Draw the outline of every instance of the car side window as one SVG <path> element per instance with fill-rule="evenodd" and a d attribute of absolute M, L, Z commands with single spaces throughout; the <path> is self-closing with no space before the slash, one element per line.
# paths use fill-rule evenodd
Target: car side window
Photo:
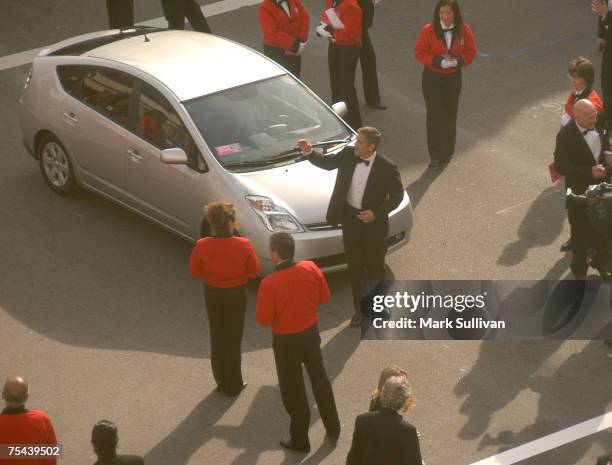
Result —
<path fill-rule="evenodd" d="M 157 90 L 143 81 L 138 101 L 136 129 L 140 136 L 161 150 L 169 148 L 180 148 L 184 150 L 190 161 L 190 165 L 200 171 L 204 169 L 203 161 L 196 144 L 181 120 L 166 98 Z"/>
<path fill-rule="evenodd" d="M 81 99 L 87 104 L 117 123 L 123 125 L 127 125 L 129 116 L 129 105 L 132 93 L 134 78 L 128 74 L 118 71 L 105 68 L 90 68 L 83 78 Z"/>
<path fill-rule="evenodd" d="M 79 65 L 66 65 L 57 67 L 57 72 L 59 80 L 64 90 L 69 94 L 76 98 L 80 98 L 81 82 L 83 75 L 86 71 L 86 67 Z"/>

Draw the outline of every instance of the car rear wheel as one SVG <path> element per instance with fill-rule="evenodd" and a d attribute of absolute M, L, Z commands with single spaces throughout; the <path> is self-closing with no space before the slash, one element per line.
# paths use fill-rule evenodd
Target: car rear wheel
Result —
<path fill-rule="evenodd" d="M 56 193 L 64 196 L 72 194 L 76 189 L 76 181 L 70 160 L 65 149 L 55 136 L 48 134 L 42 139 L 39 145 L 38 157 L 41 171 L 45 180 L 51 189 Z"/>

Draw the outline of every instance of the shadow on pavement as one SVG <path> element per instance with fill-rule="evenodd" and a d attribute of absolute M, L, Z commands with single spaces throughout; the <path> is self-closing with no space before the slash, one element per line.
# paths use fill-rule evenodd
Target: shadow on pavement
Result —
<path fill-rule="evenodd" d="M 497 264 L 508 266 L 516 265 L 525 259 L 530 248 L 550 246 L 561 233 L 566 215 L 563 206 L 564 191 L 557 186 L 551 186 L 543 191 L 530 206 L 517 231 L 518 239 L 505 247 L 503 253 L 497 260 Z"/>
<path fill-rule="evenodd" d="M 424 196 L 429 188 L 442 173 L 446 167 L 439 169 L 426 169 L 419 178 L 408 185 L 405 189 L 409 196 L 412 207 L 416 209 L 421 200 Z"/>

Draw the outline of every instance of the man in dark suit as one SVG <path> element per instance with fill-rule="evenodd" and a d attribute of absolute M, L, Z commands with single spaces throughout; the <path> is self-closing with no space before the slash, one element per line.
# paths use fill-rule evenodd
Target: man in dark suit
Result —
<path fill-rule="evenodd" d="M 133 0 L 106 0 L 107 10 L 110 29 L 124 29 L 134 27 L 134 9 Z"/>
<path fill-rule="evenodd" d="M 117 455 L 116 450 L 118 442 L 118 431 L 116 425 L 112 422 L 105 420 L 101 420 L 94 425 L 91 436 L 91 441 L 95 452 L 98 458 L 94 465 L 145 465 L 144 459 L 140 456 L 130 455 Z"/>
<path fill-rule="evenodd" d="M 351 320 L 351 326 L 359 326 L 361 322 L 361 280 L 366 279 L 372 281 L 382 281 L 385 276 L 385 256 L 387 249 L 386 241 L 388 234 L 388 214 L 401 203 L 404 192 L 399 172 L 395 164 L 389 159 L 376 152 L 382 135 L 376 128 L 364 127 L 359 129 L 355 147 L 346 147 L 335 155 L 326 156 L 319 150 L 314 150 L 310 142 L 303 139 L 297 142 L 300 150 L 307 155 L 310 162 L 319 167 L 328 170 L 338 169 L 336 180 L 326 217 L 328 223 L 342 226 L 344 247 L 349 273 L 351 277 L 353 300 L 355 312 Z"/>
<path fill-rule="evenodd" d="M 162 0 L 162 9 L 165 17 L 168 22 L 168 29 L 181 30 L 185 30 L 185 18 L 188 19 L 194 31 L 208 33 L 212 33 L 206 19 L 199 6 L 195 0 Z"/>
<path fill-rule="evenodd" d="M 597 111 L 594 105 L 587 99 L 581 99 L 574 106 L 575 118 L 560 130 L 557 136 L 554 155 L 556 171 L 565 176 L 566 188 L 571 188 L 574 194 L 583 194 L 590 185 L 599 183 L 608 179 L 610 175 L 610 168 L 606 167 L 603 152 L 609 148 L 607 132 L 596 129 Z M 590 246 L 594 248 L 596 253 L 592 262 L 595 268 L 605 265 L 604 258 L 606 254 L 603 238 L 595 234 L 589 220 L 586 210 L 583 206 L 574 205 L 570 202 L 567 206 L 569 220 L 571 231 L 573 254 L 571 265 L 571 271 L 577 279 L 584 279 L 588 270 L 587 257 L 587 251 Z"/>
<path fill-rule="evenodd" d="M 346 461 L 346 465 L 422 465 L 422 461 L 417 432 L 415 427 L 403 419 L 399 412 L 407 410 L 412 401 L 409 384 L 405 377 L 390 377 L 384 384 L 380 397 L 381 406 L 380 410 L 359 415 L 356 420 L 352 443 Z"/>
<path fill-rule="evenodd" d="M 368 31 L 373 24 L 374 12 L 374 0 L 357 0 L 362 10 L 362 35 L 359 60 L 361 64 L 363 87 L 366 104 L 373 109 L 384 110 L 387 108 L 381 101 L 377 73 L 377 65 L 375 52 Z"/>
<path fill-rule="evenodd" d="M 601 84 L 608 130 L 612 129 L 612 0 L 592 0 L 592 10 L 599 16 L 598 21 L 598 48 L 602 54 L 601 77 Z"/>

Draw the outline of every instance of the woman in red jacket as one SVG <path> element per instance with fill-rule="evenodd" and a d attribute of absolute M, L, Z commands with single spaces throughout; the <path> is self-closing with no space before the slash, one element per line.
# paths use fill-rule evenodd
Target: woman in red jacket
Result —
<path fill-rule="evenodd" d="M 474 60 L 476 53 L 476 44 L 470 27 L 464 23 L 457 0 L 439 0 L 434 10 L 433 21 L 424 26 L 418 38 L 415 49 L 415 58 L 424 65 L 422 87 L 427 110 L 427 130 L 428 148 L 431 161 L 429 168 L 442 167 L 449 162 L 455 150 L 457 109 L 462 83 L 462 68 L 468 65 Z"/>
<path fill-rule="evenodd" d="M 197 241 L 190 258 L 190 271 L 193 278 L 204 280 L 204 294 L 209 324 L 211 348 L 211 364 L 218 391 L 222 392 L 231 397 L 238 395 L 246 386 L 243 380 L 241 370 L 241 345 L 247 301 L 246 296 L 246 284 L 249 279 L 254 279 L 261 271 L 260 263 L 250 241 L 246 238 L 231 236 L 236 226 L 235 209 L 231 203 L 213 202 L 206 207 L 205 214 L 214 234 Z"/>
<path fill-rule="evenodd" d="M 264 54 L 285 68 L 299 79 L 301 71 L 301 54 L 307 42 L 309 25 L 309 15 L 300 0 L 263 0 L 259 10 L 259 21 L 263 36 L 264 48 Z"/>

